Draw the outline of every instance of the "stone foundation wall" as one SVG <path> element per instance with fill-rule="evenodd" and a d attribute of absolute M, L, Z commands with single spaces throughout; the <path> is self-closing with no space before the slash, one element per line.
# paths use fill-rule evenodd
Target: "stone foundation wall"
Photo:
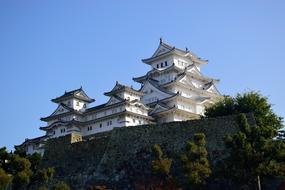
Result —
<path fill-rule="evenodd" d="M 111 186 L 120 189 L 132 189 L 133 183 L 143 175 L 150 171 L 150 159 L 147 153 L 154 144 L 159 144 L 168 157 L 176 159 L 184 148 L 187 141 L 192 140 L 194 134 L 198 132 L 202 132 L 206 134 L 207 147 L 209 154 L 209 158 L 212 165 L 227 154 L 224 147 L 223 139 L 225 135 L 235 133 L 238 129 L 238 117 L 235 115 L 223 117 L 177 122 L 168 123 L 157 125 L 116 128 L 112 131 L 83 138 L 83 141 L 70 144 L 70 137 L 64 137 L 47 141 L 46 149 L 43 160 L 43 166 L 54 167 L 56 171 L 56 180 L 64 180 L 76 189 L 84 187 L 88 184 L 102 184 Z M 173 164 L 174 172 L 179 173 L 179 164 L 175 161 Z M 255 124 L 253 115 L 249 114 L 248 119 L 249 124 Z"/>

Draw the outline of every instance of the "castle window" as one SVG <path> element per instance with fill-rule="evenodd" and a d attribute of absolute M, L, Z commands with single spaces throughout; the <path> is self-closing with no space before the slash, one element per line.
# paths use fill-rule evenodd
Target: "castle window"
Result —
<path fill-rule="evenodd" d="M 112 121 L 108 121 L 107 123 L 107 127 L 108 126 L 112 125 Z"/>
<path fill-rule="evenodd" d="M 169 65 L 168 64 L 166 60 L 165 62 L 165 66 Z"/>
<path fill-rule="evenodd" d="M 139 122 L 140 125 L 142 123 L 140 119 Z"/>
<path fill-rule="evenodd" d="M 89 131 L 93 130 L 92 129 L 92 126 L 90 126 L 86 129 Z"/>
<path fill-rule="evenodd" d="M 65 128 L 63 129 L 61 129 L 61 133 L 64 133 L 66 131 Z"/>
<path fill-rule="evenodd" d="M 68 100 L 67 105 L 70 106 L 71 104 L 70 100 L 69 102 Z"/>
<path fill-rule="evenodd" d="M 79 106 L 79 101 L 78 102 L 77 100 L 76 105 Z"/>
<path fill-rule="evenodd" d="M 83 107 L 86 108 L 86 104 L 84 104 Z"/>
<path fill-rule="evenodd" d="M 137 122 L 135 121 L 137 120 L 133 119 L 133 123 Z"/>
<path fill-rule="evenodd" d="M 161 67 L 163 67 L 163 62 L 161 62 Z"/>
<path fill-rule="evenodd" d="M 159 68 L 159 64 L 157 64 L 157 68 Z"/>
<path fill-rule="evenodd" d="M 100 128 L 102 128 L 102 123 L 99 124 Z"/>

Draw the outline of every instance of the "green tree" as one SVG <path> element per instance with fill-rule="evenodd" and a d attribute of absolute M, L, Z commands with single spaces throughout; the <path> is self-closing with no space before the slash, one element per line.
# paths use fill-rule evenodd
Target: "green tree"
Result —
<path fill-rule="evenodd" d="M 10 183 L 11 183 L 12 177 L 7 174 L 1 167 L 0 169 L 0 190 L 5 190 Z"/>
<path fill-rule="evenodd" d="M 168 158 L 164 157 L 163 153 L 159 145 L 157 144 L 156 144 L 152 147 L 152 151 L 154 155 L 155 159 L 155 160 L 152 161 L 152 171 L 156 174 L 163 176 L 169 176 L 170 170 L 172 164 L 172 160 Z"/>
<path fill-rule="evenodd" d="M 251 187 L 256 186 L 257 176 L 263 179 L 269 176 L 279 175 L 284 173 L 285 150 L 285 146 L 282 140 L 283 136 L 283 133 L 277 133 L 283 126 L 283 118 L 278 116 L 273 112 L 272 107 L 267 98 L 256 92 L 248 92 L 243 94 L 239 94 L 235 97 L 226 97 L 221 101 L 206 109 L 205 114 L 206 117 L 212 117 L 252 112 L 254 114 L 256 125 L 249 125 L 246 116 L 243 114 L 240 117 L 240 130 L 236 134 L 228 136 L 225 139 L 226 146 L 230 153 L 229 157 L 222 165 L 222 169 L 227 178 L 231 178 L 239 184 L 243 183 Z M 279 134 L 279 138 L 275 138 Z"/>
<path fill-rule="evenodd" d="M 22 149 L 16 148 L 15 152 L 8 153 L 5 147 L 0 148 L 0 170 L 1 168 L 0 175 L 0 181 L 3 180 L 4 185 L 8 175 L 10 182 L 12 179 L 11 185 L 13 190 L 21 189 L 30 189 L 31 186 L 37 184 L 42 184 L 48 182 L 53 176 L 54 172 L 55 172 L 53 168 L 46 168 L 38 169 L 41 161 L 41 155 L 36 153 L 32 155 L 27 155 Z"/>
<path fill-rule="evenodd" d="M 26 158 L 30 161 L 31 165 L 31 169 L 34 173 L 35 172 L 37 171 L 42 159 L 42 158 L 41 154 L 37 153 L 35 153 L 31 155 L 26 155 Z"/>
<path fill-rule="evenodd" d="M 56 183 L 53 188 L 53 190 L 70 190 L 70 187 L 65 183 L 61 181 L 57 183 Z"/>
<path fill-rule="evenodd" d="M 256 187 L 258 177 L 265 178 L 269 176 L 275 176 L 279 175 L 284 174 L 284 157 L 285 146 L 282 141 L 274 141 L 275 133 L 272 127 L 264 126 L 256 126 L 258 125 L 251 126 L 249 125 L 245 114 L 240 114 L 239 121 L 239 125 L 240 131 L 235 134 L 226 136 L 225 140 L 226 146 L 230 152 L 229 157 L 225 161 L 225 169 L 227 172 L 227 177 L 232 179 L 238 183 L 241 184 L 247 185 L 252 188 Z"/>
<path fill-rule="evenodd" d="M 1 149 L 0 147 L 0 167 L 5 170 L 6 170 L 7 164 L 7 162 L 9 158 L 9 153 L 7 152 L 6 147 L 2 147 Z"/>
<path fill-rule="evenodd" d="M 192 142 L 188 142 L 186 146 L 186 151 L 185 153 L 181 155 L 181 159 L 185 175 L 190 185 L 195 187 L 198 188 L 202 187 L 206 182 L 207 178 L 211 175 L 211 171 L 209 163 L 207 157 L 208 153 L 205 147 L 206 142 L 204 133 L 197 133 L 195 134 L 194 135 L 194 141 Z"/>
<path fill-rule="evenodd" d="M 205 117 L 213 117 L 229 115 L 243 113 L 247 113 L 251 112 L 254 113 L 255 118 L 257 126 L 268 126 L 274 130 L 277 136 L 277 130 L 283 127 L 282 121 L 282 117 L 277 116 L 273 111 L 271 106 L 268 102 L 267 97 L 262 96 L 260 93 L 252 91 L 254 92 L 249 92 L 242 94 L 238 94 L 235 98 L 231 97 L 226 97 L 212 106 L 205 109 Z"/>

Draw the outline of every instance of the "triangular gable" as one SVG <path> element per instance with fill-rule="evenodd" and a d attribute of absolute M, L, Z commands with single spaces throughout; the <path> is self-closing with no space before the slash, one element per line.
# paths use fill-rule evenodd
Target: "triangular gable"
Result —
<path fill-rule="evenodd" d="M 122 101 L 121 99 L 120 101 L 120 99 L 113 96 L 108 100 L 108 103 L 107 101 L 106 106 L 114 104 Z"/>
<path fill-rule="evenodd" d="M 178 81 L 186 85 L 189 85 L 193 87 L 196 87 L 198 85 L 193 85 L 195 84 L 191 81 L 194 80 L 190 78 L 186 75 L 185 75 L 181 77 Z"/>
<path fill-rule="evenodd" d="M 199 76 L 203 76 L 202 75 L 201 73 L 195 65 L 191 65 L 188 69 L 187 67 L 187 72 L 189 72 L 195 74 Z"/>
<path fill-rule="evenodd" d="M 212 84 L 206 91 L 217 94 L 220 94 L 220 92 L 219 92 L 214 84 Z"/>
<path fill-rule="evenodd" d="M 142 96 L 142 101 L 147 104 L 152 102 L 166 98 L 167 98 L 173 95 L 173 93 L 169 92 L 169 93 L 165 90 L 152 84 L 151 82 L 147 81 L 146 81 L 143 86 L 139 91 L 145 93 L 143 97 Z"/>
<path fill-rule="evenodd" d="M 50 115 L 52 116 L 64 113 L 66 113 L 71 111 L 71 107 L 70 109 L 66 108 L 68 107 L 61 104 L 59 104 L 55 111 Z"/>
<path fill-rule="evenodd" d="M 162 44 L 164 43 L 160 43 L 160 44 L 152 56 L 153 57 L 151 58 L 156 57 L 160 55 L 168 52 L 172 50 L 173 49 L 165 45 Z"/>
<path fill-rule="evenodd" d="M 83 90 L 81 90 L 75 93 L 76 96 L 88 99 L 90 99 L 87 95 Z"/>
<path fill-rule="evenodd" d="M 150 115 L 164 111 L 166 111 L 170 109 L 170 108 L 165 107 L 159 104 L 156 104 L 152 111 L 148 113 L 150 114 Z"/>

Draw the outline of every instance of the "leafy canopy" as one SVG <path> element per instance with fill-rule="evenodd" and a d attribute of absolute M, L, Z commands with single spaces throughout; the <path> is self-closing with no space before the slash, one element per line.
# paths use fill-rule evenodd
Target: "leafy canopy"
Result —
<path fill-rule="evenodd" d="M 235 97 L 226 97 L 219 102 L 210 107 L 206 108 L 205 113 L 205 117 L 212 117 L 223 116 L 242 113 L 246 113 L 253 112 L 255 117 L 257 126 L 269 126 L 273 129 L 277 130 L 283 127 L 282 121 L 282 117 L 277 116 L 272 109 L 272 105 L 268 103 L 268 99 L 257 92 L 251 91 L 253 92 L 248 92 L 243 94 L 239 94 Z"/>

